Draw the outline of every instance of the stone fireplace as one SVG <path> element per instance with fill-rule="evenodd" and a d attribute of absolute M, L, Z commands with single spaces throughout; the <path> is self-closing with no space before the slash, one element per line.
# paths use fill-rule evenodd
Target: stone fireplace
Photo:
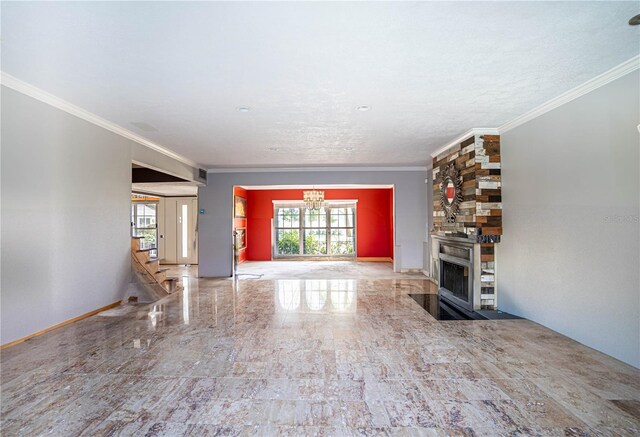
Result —
<path fill-rule="evenodd" d="M 461 141 L 451 144 L 433 157 L 433 227 L 430 234 L 431 266 L 431 275 L 439 284 L 441 296 L 466 310 L 495 309 L 497 301 L 496 260 L 496 247 L 502 235 L 502 216 L 500 142 L 499 136 L 483 132 L 473 131 Z"/>

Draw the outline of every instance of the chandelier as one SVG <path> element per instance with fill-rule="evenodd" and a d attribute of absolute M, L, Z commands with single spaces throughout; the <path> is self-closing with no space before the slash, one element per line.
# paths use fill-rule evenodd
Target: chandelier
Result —
<path fill-rule="evenodd" d="M 315 189 L 303 192 L 303 200 L 306 208 L 315 210 L 323 207 L 324 199 L 324 191 L 320 191 Z"/>

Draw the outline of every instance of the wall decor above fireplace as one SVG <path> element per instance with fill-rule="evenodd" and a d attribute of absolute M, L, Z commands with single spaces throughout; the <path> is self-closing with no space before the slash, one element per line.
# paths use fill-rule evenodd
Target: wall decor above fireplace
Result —
<path fill-rule="evenodd" d="M 462 187 L 462 179 L 453 162 L 445 167 L 442 171 L 440 189 L 440 205 L 445 214 L 445 219 L 447 223 L 455 223 L 456 217 L 460 210 L 460 205 L 463 200 Z"/>

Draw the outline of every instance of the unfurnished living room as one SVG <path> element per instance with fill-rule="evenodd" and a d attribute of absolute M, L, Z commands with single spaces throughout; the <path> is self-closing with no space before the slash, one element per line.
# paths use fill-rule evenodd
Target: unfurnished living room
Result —
<path fill-rule="evenodd" d="M 0 436 L 640 436 L 640 1 L 213 2 L 131 1 L 4 1 L 0 2 L 1 109 Z"/>

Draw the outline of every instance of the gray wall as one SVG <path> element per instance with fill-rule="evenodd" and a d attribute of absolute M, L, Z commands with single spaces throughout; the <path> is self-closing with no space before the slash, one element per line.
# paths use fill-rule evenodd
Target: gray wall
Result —
<path fill-rule="evenodd" d="M 396 250 L 401 250 L 395 256 L 400 265 L 396 269 L 422 269 L 423 263 L 422 248 L 426 226 L 426 171 L 306 171 L 291 172 L 208 173 L 208 186 L 199 188 L 199 208 L 207 210 L 204 215 L 200 215 L 199 228 L 199 276 L 206 277 L 230 276 L 232 269 L 232 212 L 233 202 L 232 189 L 234 185 L 296 185 L 349 184 L 395 184 L 395 234 Z"/>
<path fill-rule="evenodd" d="M 140 152 L 138 144 L 39 101 L 3 86 L 1 100 L 1 200 L 1 329 L 0 342 L 4 344 L 120 300 L 130 279 L 130 217 L 131 163 L 133 155 L 162 164 L 162 160 L 153 158 L 156 151 Z"/>
<path fill-rule="evenodd" d="M 497 252 L 500 309 L 534 320 L 596 349 L 640 368 L 640 239 L 639 206 L 640 198 L 639 133 L 637 127 L 640 122 L 639 95 L 640 78 L 638 70 L 518 127 L 502 135 L 504 235 Z"/>
<path fill-rule="evenodd" d="M 431 277 L 431 260 L 430 237 L 431 228 L 433 227 L 433 188 L 432 190 L 433 182 L 433 170 L 429 169 L 427 173 L 427 178 L 428 182 L 426 185 L 426 215 L 427 219 L 424 243 L 423 268 Z"/>

